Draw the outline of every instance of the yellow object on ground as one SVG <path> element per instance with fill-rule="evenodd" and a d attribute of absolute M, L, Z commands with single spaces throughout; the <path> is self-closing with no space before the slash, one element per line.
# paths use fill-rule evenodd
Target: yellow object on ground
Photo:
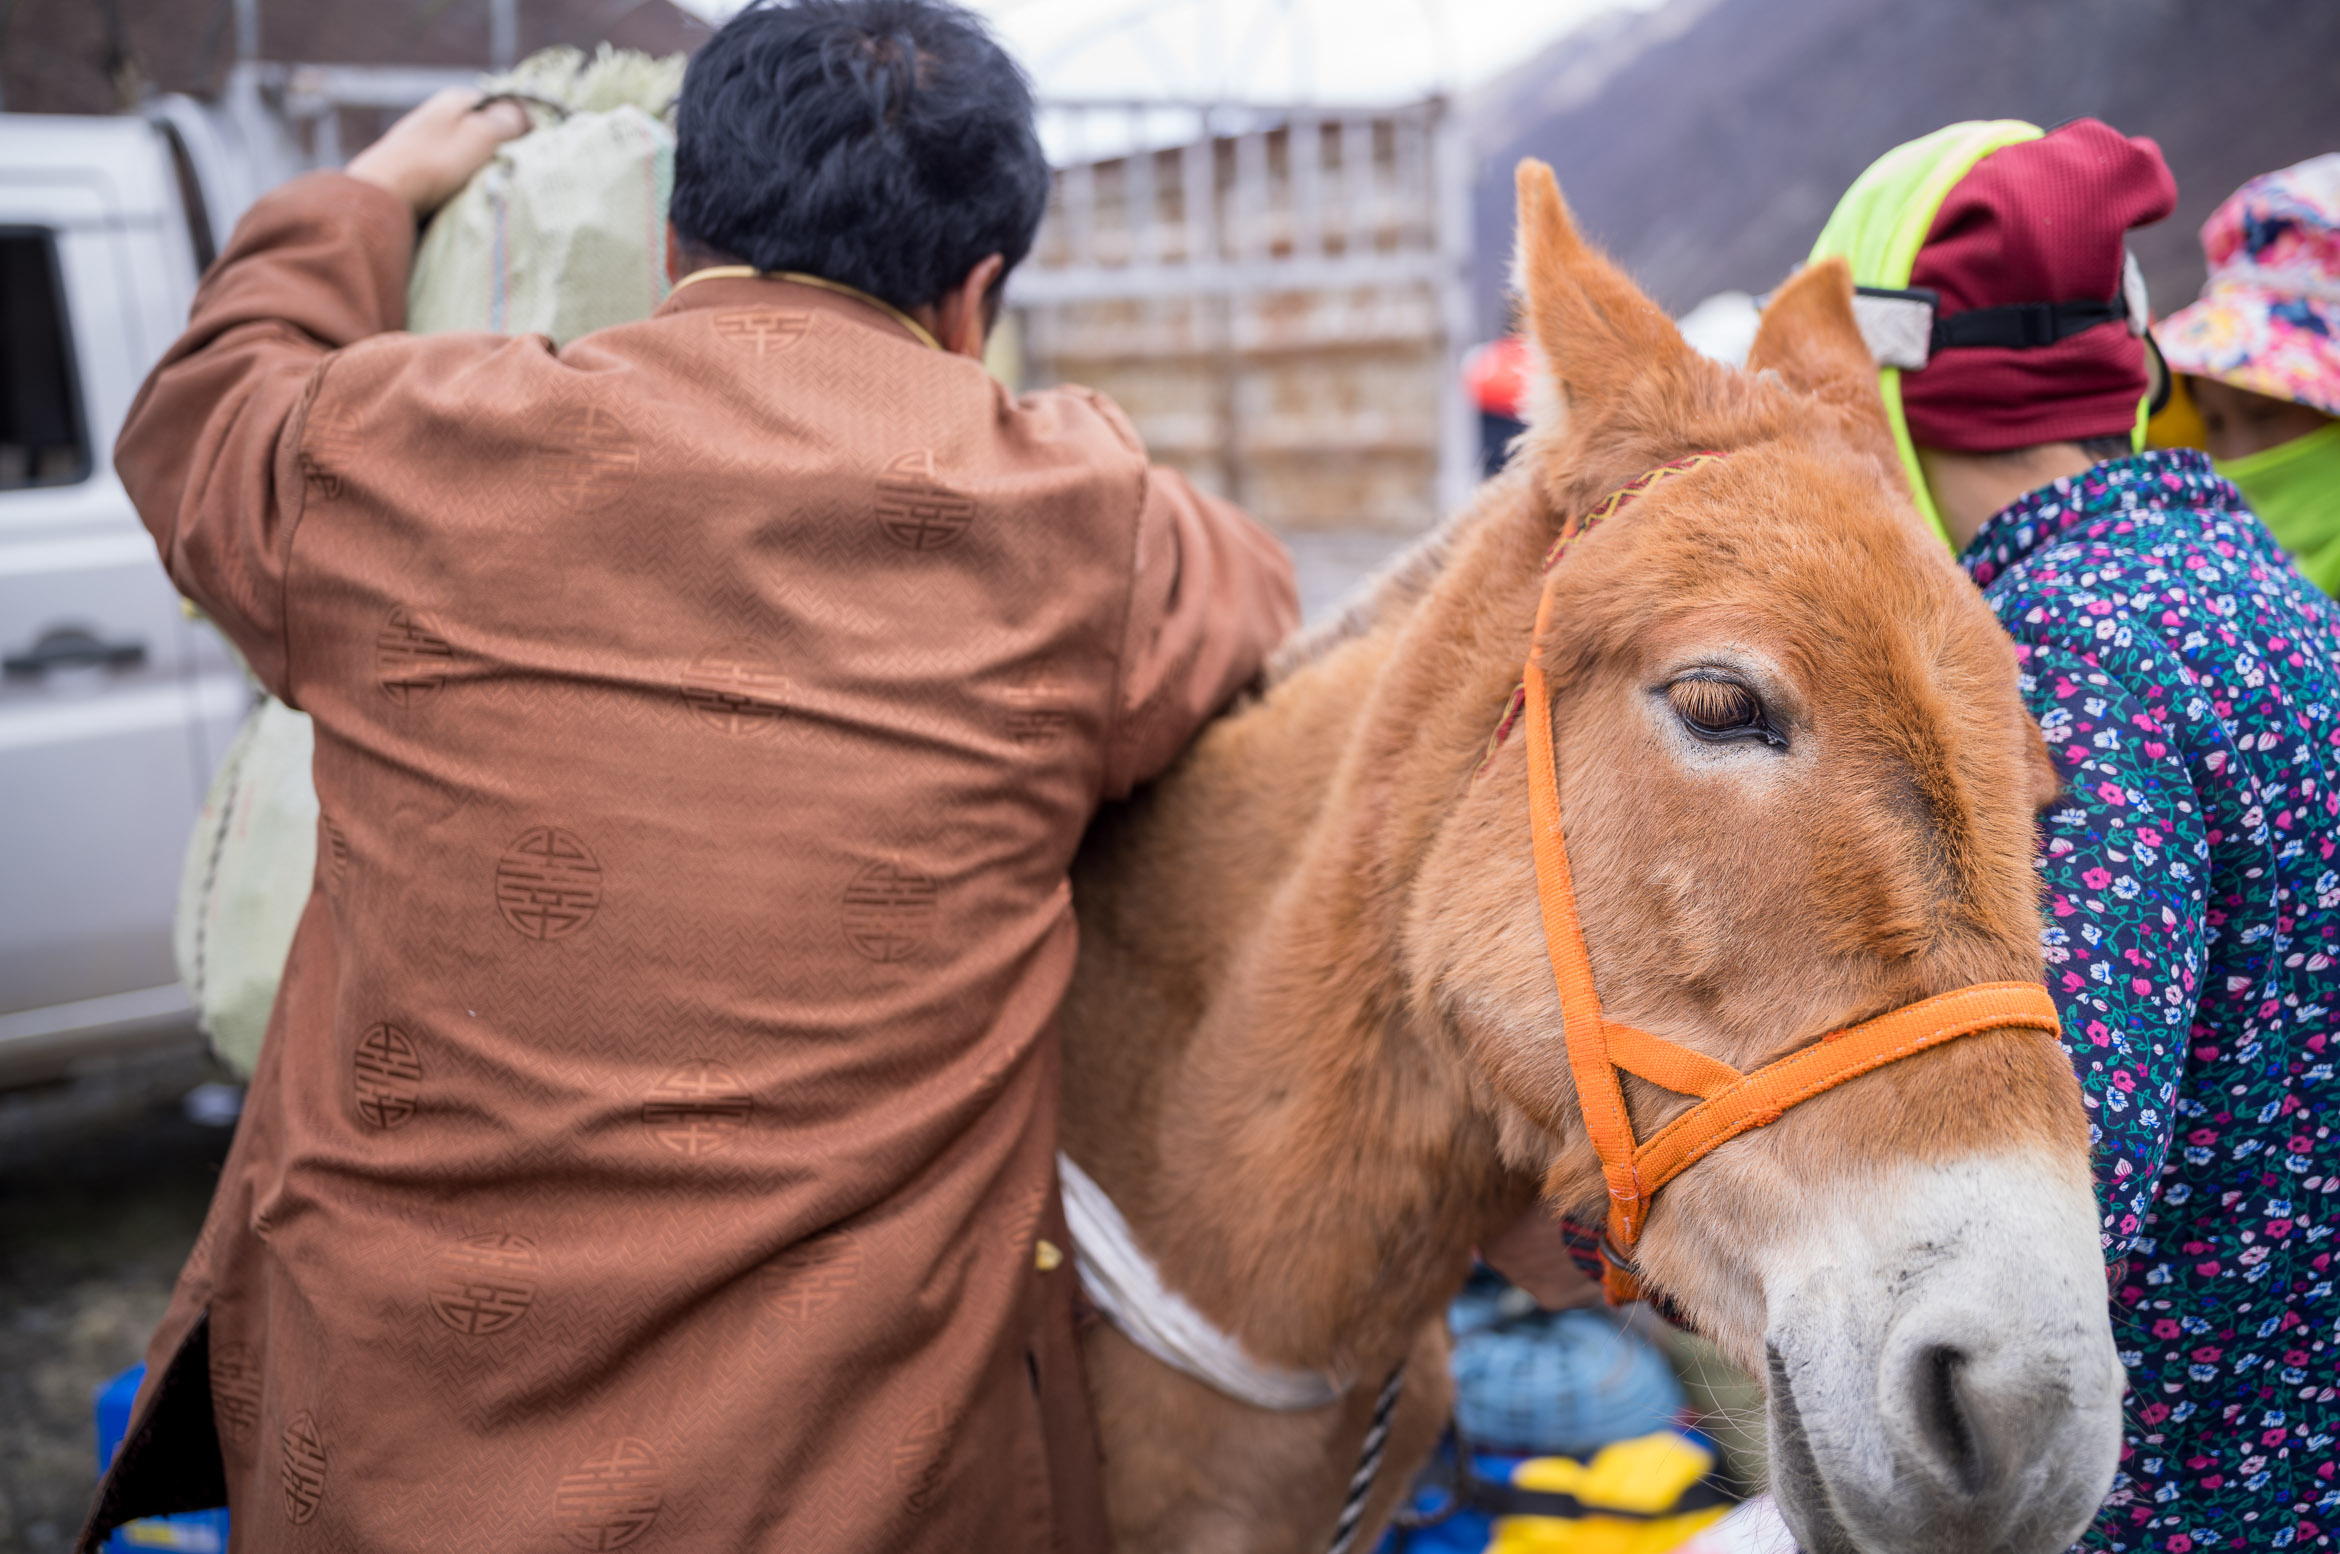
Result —
<path fill-rule="evenodd" d="M 1655 1515 L 1672 1506 L 1715 1466 L 1714 1455 L 1679 1433 L 1665 1431 L 1604 1447 L 1588 1464 L 1558 1457 L 1532 1458 L 1515 1467 L 1511 1480 L 1515 1487 L 1570 1495 L 1594 1513 L 1579 1517 L 1513 1516 L 1496 1520 L 1487 1554 L 1665 1554 L 1723 1516 L 1729 1507 L 1715 1506 L 1668 1516 Z M 1598 1515 L 1599 1508 L 1639 1514 L 1630 1517 Z"/>

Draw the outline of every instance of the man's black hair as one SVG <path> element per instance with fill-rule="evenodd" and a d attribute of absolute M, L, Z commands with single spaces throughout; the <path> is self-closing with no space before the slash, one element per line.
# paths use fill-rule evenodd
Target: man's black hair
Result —
<path fill-rule="evenodd" d="M 994 251 L 1012 268 L 1028 254 L 1047 199 L 1050 175 L 1034 128 L 1034 99 L 1028 79 L 973 14 L 943 0 L 777 0 L 737 14 L 690 60 L 679 103 L 671 219 L 683 243 L 769 271 L 798 271 L 857 288 L 905 310 L 937 301 Z"/>

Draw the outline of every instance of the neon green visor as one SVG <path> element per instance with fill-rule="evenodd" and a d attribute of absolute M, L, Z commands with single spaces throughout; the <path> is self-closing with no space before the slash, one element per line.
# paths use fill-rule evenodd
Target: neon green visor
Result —
<path fill-rule="evenodd" d="M 1983 157 L 2004 147 L 2041 138 L 2045 131 L 2023 120 L 1963 121 L 1892 149 L 1865 170 L 1842 198 L 1814 245 L 1810 258 L 1845 257 L 1857 286 L 1896 291 L 1908 289 L 1918 254 L 1945 199 Z M 1902 368 L 1887 365 L 1880 370 L 1880 386 L 1895 443 L 1906 470 L 1915 505 L 1946 545 L 1958 550 L 1928 490 L 1907 427 L 1900 386 Z"/>

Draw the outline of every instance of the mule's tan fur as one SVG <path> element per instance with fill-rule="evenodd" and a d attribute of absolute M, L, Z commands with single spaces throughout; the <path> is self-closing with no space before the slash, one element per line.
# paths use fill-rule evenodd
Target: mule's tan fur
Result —
<path fill-rule="evenodd" d="M 1612 1016 L 1749 1067 L 1860 1017 L 1966 982 L 2040 975 L 2030 818 L 2055 778 L 2017 696 L 2011 650 L 1975 591 L 1910 510 L 1839 263 L 1810 268 L 1781 289 L 1744 374 L 1695 357 L 1661 313 L 1574 233 L 1548 169 L 1525 163 L 1520 178 L 1523 309 L 1558 400 L 1502 477 L 1339 630 L 1286 655 L 1264 697 L 1213 725 L 1173 774 L 1096 826 L 1076 872 L 1082 960 L 1065 1012 L 1068 1149 L 1113 1196 L 1169 1281 L 1263 1361 L 1349 1377 L 1346 1405 L 1316 1414 L 1266 1415 L 1175 1374 L 1100 1325 L 1089 1344 L 1115 1520 L 1125 1550 L 1322 1550 L 1380 1381 L 1410 1354 L 1409 1388 L 1373 1514 L 1382 1516 L 1444 1416 L 1440 1315 L 1471 1255 L 1537 1196 L 1597 1223 L 1603 1187 L 1578 1123 L 1536 904 L 1519 733 L 1479 767 L 1519 673 L 1558 525 L 1643 471 L 1697 449 L 1733 457 L 1659 486 L 1567 555 L 1547 661 L 1569 845 L 1593 965 Z M 1763 1314 L 1747 1251 L 1791 1231 L 1775 1184 L 1788 1179 L 1862 1182 L 1873 1164 L 2006 1142 L 2085 1158 L 2085 1126 L 2070 1066 L 2052 1039 L 2013 1031 L 1971 1037 L 1831 1092 L 1696 1166 L 1659 1199 L 1640 1251 L 1648 1275 L 1743 1363 L 1758 1369 Z M 1662 688 L 1685 667 L 1718 664 L 1754 685 L 1792 734 L 1788 751 L 1702 747 L 1673 720 Z M 1628 1097 L 1643 1136 L 1684 1102 L 1631 1079 Z"/>

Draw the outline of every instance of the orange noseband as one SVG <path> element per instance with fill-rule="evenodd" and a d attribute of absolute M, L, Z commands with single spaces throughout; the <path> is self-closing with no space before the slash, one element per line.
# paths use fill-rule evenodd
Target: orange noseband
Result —
<path fill-rule="evenodd" d="M 1551 696 L 1541 664 L 1555 593 L 1545 587 L 1523 678 L 1532 839 L 1542 920 L 1562 1010 L 1570 1066 L 1587 1131 L 1600 1159 L 1610 1196 L 1604 1285 L 1612 1301 L 1636 1300 L 1641 1292 L 1629 1259 L 1657 1190 L 1720 1144 L 1778 1119 L 1787 1108 L 1881 1066 L 1974 1032 L 2013 1027 L 2059 1032 L 2057 1008 L 2041 983 L 1980 983 L 1909 1004 L 1870 1021 L 1826 1034 L 1809 1046 L 1748 1073 L 1687 1047 L 1604 1018 L 1579 920 L 1564 841 L 1550 719 Z M 1636 1140 L 1617 1073 L 1621 1069 L 1673 1092 L 1700 1099 L 1645 1142 Z M 1544 564 L 1548 573 L 1577 538 L 1642 492 L 1668 477 L 1722 459 L 1711 452 L 1679 460 L 1645 474 L 1565 530 Z"/>

